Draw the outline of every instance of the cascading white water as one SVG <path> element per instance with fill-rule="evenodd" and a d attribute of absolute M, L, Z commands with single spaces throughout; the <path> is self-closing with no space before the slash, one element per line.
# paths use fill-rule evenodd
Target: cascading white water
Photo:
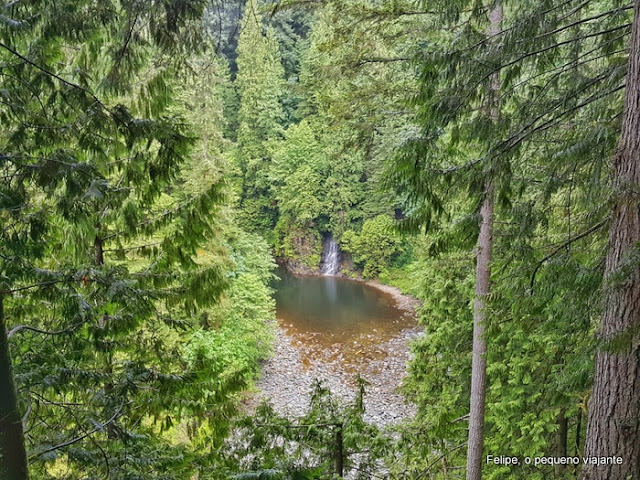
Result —
<path fill-rule="evenodd" d="M 324 275 L 337 275 L 340 270 L 340 260 L 341 254 L 337 243 L 333 239 L 332 237 L 328 237 L 323 249 L 323 252 L 321 266 L 321 273 Z"/>

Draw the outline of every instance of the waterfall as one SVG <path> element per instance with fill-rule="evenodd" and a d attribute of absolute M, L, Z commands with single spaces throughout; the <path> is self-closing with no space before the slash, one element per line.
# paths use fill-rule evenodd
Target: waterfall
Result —
<path fill-rule="evenodd" d="M 323 247 L 322 258 L 320 270 L 323 275 L 337 275 L 340 270 L 340 261 L 341 253 L 337 244 L 332 237 L 328 237 Z"/>

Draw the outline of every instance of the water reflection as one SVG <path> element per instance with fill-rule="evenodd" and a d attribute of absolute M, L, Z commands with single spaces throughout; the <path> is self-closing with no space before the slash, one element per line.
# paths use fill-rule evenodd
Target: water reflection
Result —
<path fill-rule="evenodd" d="M 304 361 L 318 361 L 334 363 L 347 370 L 364 372 L 374 361 L 382 360 L 390 354 L 389 342 L 417 324 L 414 318 L 398 308 L 392 296 L 364 283 L 337 277 L 293 276 L 282 270 L 277 273 L 282 279 L 275 284 L 276 292 L 277 316 L 280 323 L 294 340 L 294 344 L 300 349 Z"/>
<path fill-rule="evenodd" d="M 325 288 L 328 299 L 331 304 L 335 303 L 338 301 L 337 292 L 337 286 L 335 281 L 331 281 L 331 280 L 335 280 L 335 278 L 327 278 L 328 281 L 325 282 Z"/>

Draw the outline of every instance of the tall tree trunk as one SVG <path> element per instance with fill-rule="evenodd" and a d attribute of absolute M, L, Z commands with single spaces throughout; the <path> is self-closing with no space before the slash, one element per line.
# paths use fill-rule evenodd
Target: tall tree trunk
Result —
<path fill-rule="evenodd" d="M 640 268 L 637 255 L 640 242 L 640 104 L 640 0 L 636 0 L 630 45 L 622 130 L 614 159 L 612 215 L 605 269 L 605 291 L 602 315 L 597 337 L 601 345 L 596 355 L 593 393 L 590 401 L 586 436 L 585 457 L 617 456 L 622 458 L 622 464 L 594 466 L 587 464 L 583 470 L 583 478 L 588 480 L 623 479 L 640 479 Z M 611 342 L 616 340 L 619 345 L 611 349 Z"/>
<path fill-rule="evenodd" d="M 100 225 L 96 226 L 97 233 L 94 242 L 94 257 L 96 266 L 100 267 L 104 265 L 104 242 L 100 235 Z M 105 367 L 105 372 L 110 379 L 113 373 L 113 368 L 111 356 L 107 353 L 105 353 L 104 365 Z M 106 426 L 107 438 L 112 439 L 116 439 L 117 435 L 115 420 Z M 114 385 L 112 380 L 107 380 L 104 387 L 105 395 L 109 400 L 112 396 L 114 391 Z M 99 321 L 99 325 L 104 329 L 108 320 L 106 313 Z M 106 416 L 110 415 L 111 407 L 104 411 Z"/>
<path fill-rule="evenodd" d="M 494 199 L 493 185 L 489 184 L 481 209 L 481 223 L 477 249 L 477 268 L 475 292 L 472 364 L 469 426 L 468 439 L 467 468 L 467 480 L 481 480 L 486 386 L 486 355 L 487 347 L 484 335 L 485 329 L 484 323 L 486 315 L 485 308 L 487 298 L 490 292 L 490 266 L 493 238 L 493 221 Z"/>
<path fill-rule="evenodd" d="M 582 414 L 582 406 L 580 406 L 578 410 L 577 417 L 576 425 L 575 442 L 575 456 L 580 457 L 582 448 L 581 440 Z"/>
<path fill-rule="evenodd" d="M 336 473 L 339 478 L 343 478 L 344 472 L 344 456 L 343 433 L 343 424 L 335 424 L 335 440 L 334 453 L 335 465 Z"/>
<path fill-rule="evenodd" d="M 473 342 L 469 425 L 468 438 L 467 467 L 467 480 L 480 480 L 482 471 L 482 454 L 483 450 L 486 385 L 486 356 L 487 346 L 485 336 L 486 303 L 490 292 L 491 254 L 492 256 L 495 193 L 492 178 L 488 178 L 485 183 L 485 189 L 483 201 L 480 212 L 481 222 L 477 245 L 476 264 L 476 276 L 473 324 Z M 495 121 L 498 121 L 499 111 L 498 103 L 500 84 L 499 73 L 495 73 L 490 80 L 490 89 L 487 102 L 489 116 Z M 499 32 L 502 15 L 502 4 L 499 0 L 489 14 L 490 22 L 489 36 L 493 37 Z"/>
<path fill-rule="evenodd" d="M 568 424 L 568 421 L 565 410 L 562 408 L 556 419 L 559 427 L 556 436 L 556 457 L 567 457 Z M 565 465 L 559 464 L 555 466 L 555 472 L 556 476 L 561 476 L 566 467 Z"/>
<path fill-rule="evenodd" d="M 6 325 L 3 308 L 3 298 L 0 294 L 0 479 L 5 480 L 28 480 L 28 467 L 22 423 L 18 407 L 17 396 L 14 381 Z"/>
<path fill-rule="evenodd" d="M 480 212 L 481 222 L 477 245 L 476 262 L 476 278 L 473 323 L 473 341 L 470 404 L 466 480 L 480 480 L 482 471 L 486 385 L 486 356 L 487 346 L 485 336 L 486 303 L 490 292 L 491 254 L 492 256 L 495 193 L 493 179 L 489 177 L 486 181 L 483 201 Z M 499 114 L 499 97 L 500 83 L 499 72 L 491 76 L 487 103 L 489 115 L 494 122 L 498 120 Z M 502 1 L 498 0 L 489 15 L 490 24 L 489 37 L 498 35 L 503 14 Z"/>

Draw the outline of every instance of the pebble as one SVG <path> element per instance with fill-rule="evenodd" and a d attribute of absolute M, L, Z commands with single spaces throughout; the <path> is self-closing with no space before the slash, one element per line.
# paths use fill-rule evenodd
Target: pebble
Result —
<path fill-rule="evenodd" d="M 258 393 L 246 404 L 250 412 L 263 399 L 268 400 L 279 414 L 294 417 L 303 416 L 307 411 L 311 390 L 316 380 L 320 380 L 338 397 L 347 402 L 352 402 L 358 392 L 354 376 L 341 367 L 342 355 L 335 356 L 333 360 L 321 360 L 303 364 L 297 342 L 285 332 L 284 328 L 277 328 L 274 356 L 263 365 L 262 375 L 257 384 Z M 421 330 L 416 327 L 404 331 L 398 336 L 376 346 L 387 354 L 385 359 L 371 362 L 360 375 L 370 384 L 365 390 L 365 421 L 375 425 L 384 426 L 396 424 L 415 415 L 415 405 L 409 403 L 397 391 L 406 373 L 406 363 L 409 359 L 409 342 L 421 334 Z M 341 344 L 334 344 L 336 350 Z"/>

